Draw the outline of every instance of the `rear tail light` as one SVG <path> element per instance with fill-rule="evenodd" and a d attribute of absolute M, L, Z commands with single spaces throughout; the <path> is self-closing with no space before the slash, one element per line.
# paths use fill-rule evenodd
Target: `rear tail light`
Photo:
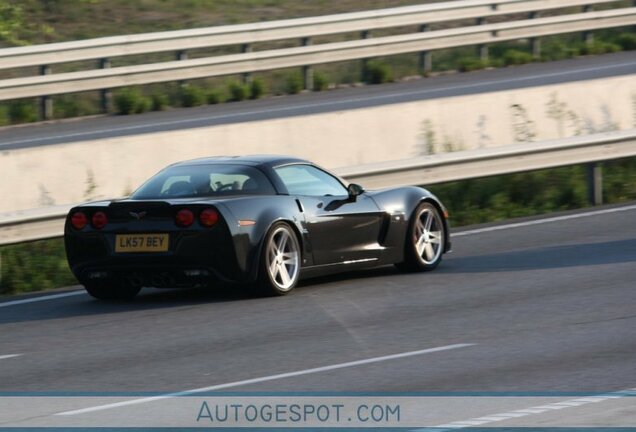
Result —
<path fill-rule="evenodd" d="M 93 214 L 92 219 L 92 226 L 96 229 L 102 229 L 108 223 L 108 219 L 105 213 L 100 211 Z"/>
<path fill-rule="evenodd" d="M 88 220 L 86 214 L 82 212 L 77 212 L 73 213 L 71 217 L 71 224 L 74 228 L 78 230 L 82 230 L 88 223 Z"/>
<path fill-rule="evenodd" d="M 218 222 L 219 218 L 219 213 L 214 209 L 210 208 L 202 211 L 199 216 L 199 221 L 202 226 L 206 227 L 210 227 L 214 225 Z"/>
<path fill-rule="evenodd" d="M 182 209 L 176 214 L 175 221 L 176 225 L 177 225 L 181 227 L 188 227 L 192 225 L 194 221 L 194 215 L 192 211 L 188 209 Z"/>

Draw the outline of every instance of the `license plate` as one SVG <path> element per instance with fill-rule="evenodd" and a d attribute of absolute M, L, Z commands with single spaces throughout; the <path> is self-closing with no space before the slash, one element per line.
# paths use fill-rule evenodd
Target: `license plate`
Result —
<path fill-rule="evenodd" d="M 118 234 L 116 237 L 115 252 L 163 252 L 168 251 L 169 235 L 167 234 Z"/>

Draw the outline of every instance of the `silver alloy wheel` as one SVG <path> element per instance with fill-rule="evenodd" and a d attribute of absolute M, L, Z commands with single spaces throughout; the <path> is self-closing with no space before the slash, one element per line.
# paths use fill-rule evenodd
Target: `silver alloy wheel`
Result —
<path fill-rule="evenodd" d="M 292 288 L 298 276 L 300 259 L 297 242 L 292 238 L 293 234 L 286 228 L 282 226 L 276 229 L 270 237 L 269 243 L 267 246 L 266 262 L 268 271 L 271 279 L 278 289 L 282 291 L 287 291 Z"/>
<path fill-rule="evenodd" d="M 424 264 L 430 265 L 436 262 L 442 253 L 443 247 L 443 223 L 438 212 L 431 208 L 423 207 L 419 213 L 416 220 L 413 233 L 414 237 L 413 239 L 415 248 L 420 259 Z"/>

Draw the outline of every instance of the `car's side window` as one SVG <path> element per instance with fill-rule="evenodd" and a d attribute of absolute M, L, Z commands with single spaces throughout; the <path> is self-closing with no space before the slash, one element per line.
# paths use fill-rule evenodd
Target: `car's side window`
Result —
<path fill-rule="evenodd" d="M 331 175 L 311 165 L 296 164 L 294 165 L 289 165 L 276 168 L 275 170 L 291 195 L 320 196 L 342 196 L 347 195 L 347 191 L 340 181 Z"/>

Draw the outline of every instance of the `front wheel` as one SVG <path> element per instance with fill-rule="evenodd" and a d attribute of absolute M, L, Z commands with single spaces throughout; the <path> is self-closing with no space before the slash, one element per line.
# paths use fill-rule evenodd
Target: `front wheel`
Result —
<path fill-rule="evenodd" d="M 84 283 L 84 286 L 87 292 L 94 298 L 102 300 L 130 300 L 136 296 L 142 288 L 140 287 L 135 287 L 126 285 L 123 283 L 115 281 L 109 282 L 96 282 L 92 281 Z"/>
<path fill-rule="evenodd" d="M 445 244 L 445 226 L 441 215 L 438 209 L 432 204 L 427 202 L 423 202 L 416 209 L 411 218 L 405 241 L 404 262 L 395 265 L 400 269 L 407 271 L 429 271 L 435 269 L 441 262 Z"/>
<path fill-rule="evenodd" d="M 261 292 L 267 295 L 273 295 L 280 296 L 289 293 L 296 285 L 299 279 L 300 273 L 301 253 L 298 239 L 294 231 L 288 224 L 280 222 L 273 225 L 266 237 L 263 246 L 260 264 L 258 286 Z"/>

